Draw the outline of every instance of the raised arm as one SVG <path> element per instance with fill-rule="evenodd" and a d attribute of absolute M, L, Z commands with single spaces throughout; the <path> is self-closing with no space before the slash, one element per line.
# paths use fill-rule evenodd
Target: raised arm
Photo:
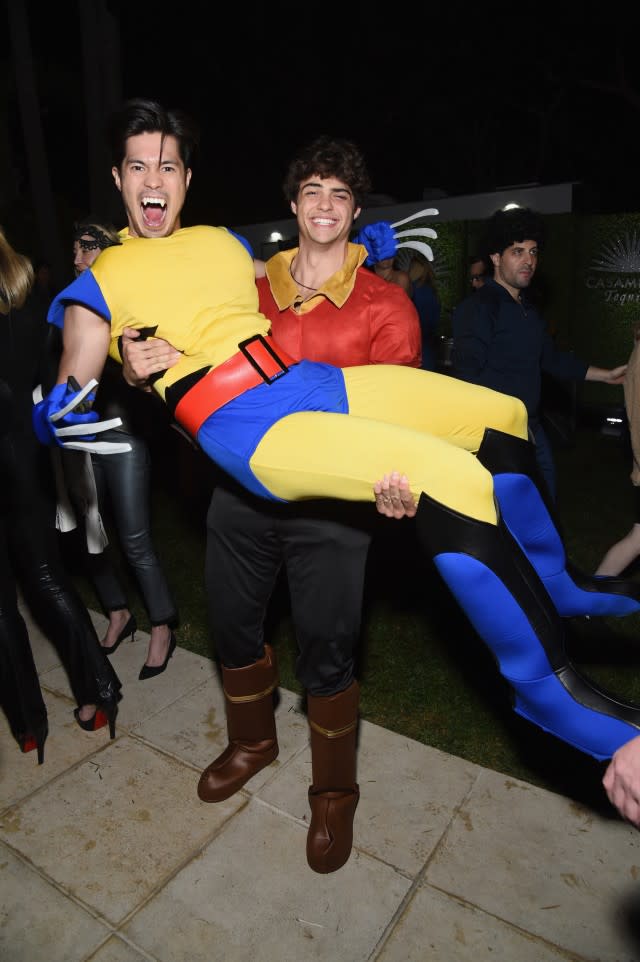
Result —
<path fill-rule="evenodd" d="M 68 377 L 73 376 L 82 386 L 93 378 L 100 379 L 108 353 L 110 338 L 110 326 L 102 317 L 83 306 L 73 304 L 66 307 L 64 316 L 63 339 L 63 348 L 58 370 L 57 383 L 66 383 Z"/>

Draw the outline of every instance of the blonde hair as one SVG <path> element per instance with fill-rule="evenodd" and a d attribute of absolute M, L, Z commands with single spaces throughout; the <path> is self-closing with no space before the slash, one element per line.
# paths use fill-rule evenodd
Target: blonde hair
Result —
<path fill-rule="evenodd" d="M 31 261 L 25 256 L 16 252 L 5 237 L 4 233 L 0 227 L 0 314 L 7 314 L 14 308 L 22 307 L 34 283 L 34 270 Z"/>

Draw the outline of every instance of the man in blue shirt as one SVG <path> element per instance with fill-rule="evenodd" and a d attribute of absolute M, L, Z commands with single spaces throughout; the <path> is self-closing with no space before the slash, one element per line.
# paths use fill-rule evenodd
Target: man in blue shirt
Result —
<path fill-rule="evenodd" d="M 569 353 L 557 350 L 541 316 L 528 298 L 526 292 L 533 279 L 543 241 L 543 225 L 539 215 L 527 208 L 516 208 L 506 211 L 498 210 L 487 223 L 484 247 L 493 265 L 494 274 L 455 310 L 453 321 L 453 372 L 460 378 L 519 398 L 524 402 L 528 413 L 530 431 L 534 438 L 537 464 L 551 496 L 555 500 L 556 489 L 554 464 L 549 442 L 542 427 L 539 414 L 542 371 L 562 380 L 588 380 L 616 384 L 622 383 L 627 365 L 609 369 L 595 367 Z"/>

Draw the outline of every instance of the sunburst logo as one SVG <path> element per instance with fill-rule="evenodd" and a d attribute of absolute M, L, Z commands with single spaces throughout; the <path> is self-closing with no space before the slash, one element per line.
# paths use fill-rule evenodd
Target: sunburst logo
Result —
<path fill-rule="evenodd" d="M 594 258 L 591 265 L 591 270 L 614 273 L 640 274 L 640 237 L 635 231 L 631 234 L 627 233 L 623 236 L 609 242 L 602 247 L 599 257 Z"/>

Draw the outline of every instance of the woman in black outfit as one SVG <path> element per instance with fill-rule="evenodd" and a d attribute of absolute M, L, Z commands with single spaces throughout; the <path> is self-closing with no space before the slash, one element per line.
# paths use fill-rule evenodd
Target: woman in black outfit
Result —
<path fill-rule="evenodd" d="M 15 252 L 0 229 L 0 488 L 2 495 L 0 510 L 0 700 L 13 734 L 24 752 L 37 748 L 38 760 L 42 764 L 47 730 L 47 716 L 30 647 L 27 630 L 17 606 L 16 583 L 20 588 L 30 610 L 54 645 L 65 668 L 77 706 L 73 715 L 84 730 L 94 731 L 109 724 L 111 738 L 115 737 L 115 721 L 121 684 L 100 645 L 88 612 L 63 569 L 58 549 L 49 452 L 38 443 L 32 427 L 32 391 L 45 377 L 47 331 L 46 316 L 47 304 L 33 287 L 33 267 L 27 258 Z"/>
<path fill-rule="evenodd" d="M 139 675 L 140 680 L 155 677 L 166 669 L 176 644 L 173 630 L 178 620 L 177 610 L 152 539 L 150 509 L 151 453 L 145 437 L 158 429 L 157 422 L 166 425 L 166 409 L 151 398 L 125 382 L 118 364 L 108 358 L 96 395 L 95 406 L 103 418 L 120 417 L 121 426 L 101 434 L 101 440 L 109 442 L 128 442 L 130 449 L 127 453 L 91 454 L 91 461 L 98 497 L 98 507 L 103 518 L 110 507 L 122 550 L 134 573 L 151 622 L 149 649 Z M 118 578 L 109 553 L 106 549 L 99 553 L 87 552 L 87 567 L 103 610 L 109 618 L 107 633 L 101 642 L 106 654 L 112 654 L 126 637 L 134 638 L 137 625 L 124 590 Z M 77 277 L 92 265 L 103 249 L 122 242 L 112 225 L 88 218 L 76 223 L 74 238 L 74 268 Z M 66 479 L 73 491 L 73 470 L 78 471 L 75 451 L 63 452 Z"/>

